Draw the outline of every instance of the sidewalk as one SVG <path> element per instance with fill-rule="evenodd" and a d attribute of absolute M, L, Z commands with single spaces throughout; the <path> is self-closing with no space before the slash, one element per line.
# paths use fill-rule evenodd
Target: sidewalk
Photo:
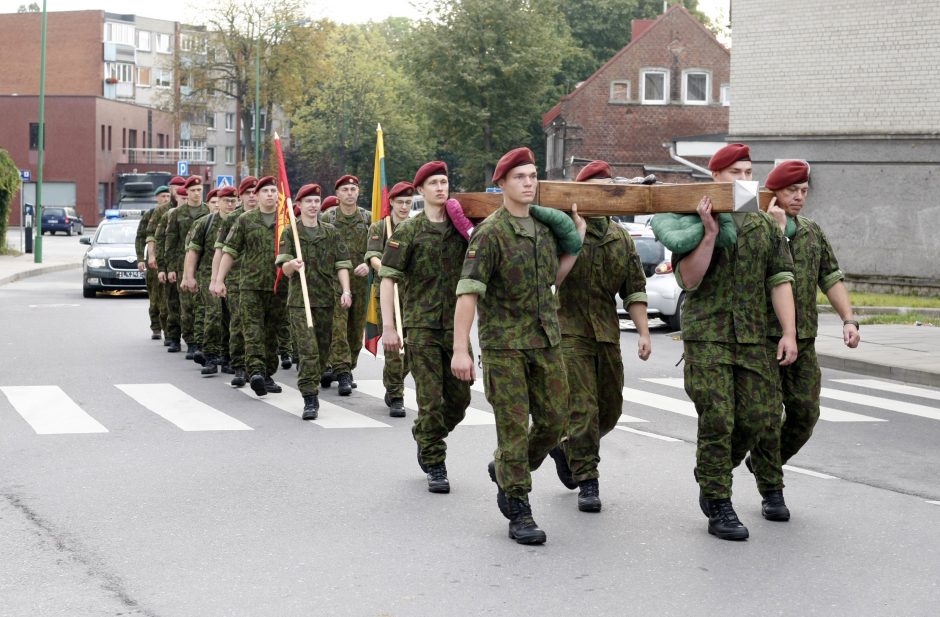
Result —
<path fill-rule="evenodd" d="M 836 315 L 821 313 L 819 319 L 819 333 L 815 343 L 820 365 L 829 368 L 849 371 L 916 384 L 940 387 L 940 317 L 933 320 L 934 326 L 877 325 L 863 325 L 860 332 L 862 341 L 857 349 L 849 349 L 843 344 L 841 322 Z M 43 237 L 43 264 L 34 264 L 34 254 L 26 254 L 16 257 L 0 255 L 0 286 L 27 277 L 60 270 L 80 268 L 87 246 L 80 244 L 76 236 L 68 237 L 60 235 Z M 19 250 L 21 246 L 21 229 L 15 228 L 7 232 L 7 245 Z M 861 309 L 858 313 L 872 313 Z"/>

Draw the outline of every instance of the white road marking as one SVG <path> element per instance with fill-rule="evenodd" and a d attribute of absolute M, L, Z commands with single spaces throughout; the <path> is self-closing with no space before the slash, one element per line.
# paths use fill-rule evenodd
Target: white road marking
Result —
<path fill-rule="evenodd" d="M 644 423 L 648 422 L 647 420 L 625 414 L 622 414 L 618 422 Z M 485 393 L 485 389 L 483 384 L 481 380 L 476 380 L 471 386 L 471 390 L 486 394 Z"/>
<path fill-rule="evenodd" d="M 822 388 L 822 397 L 853 403 L 920 417 L 936 420 L 940 420 L 940 408 L 933 407 L 878 397 L 827 388 Z"/>
<path fill-rule="evenodd" d="M 940 501 L 931 500 L 927 500 L 926 503 L 936 505 L 940 505 Z"/>
<path fill-rule="evenodd" d="M 185 431 L 237 431 L 253 429 L 236 419 L 192 397 L 170 383 L 157 383 L 153 384 L 114 384 L 119 389 L 142 405 Z"/>
<path fill-rule="evenodd" d="M 647 437 L 648 437 L 668 442 L 678 442 L 682 440 L 669 437 L 648 432 L 639 430 L 628 427 L 617 426 L 616 429 Z"/>
<path fill-rule="evenodd" d="M 690 401 L 685 401 L 648 392 L 641 390 L 624 387 L 623 392 L 624 400 L 630 403 L 643 405 L 693 418 L 697 418 L 694 406 Z"/>
<path fill-rule="evenodd" d="M 8 386 L 0 388 L 15 409 L 38 434 L 106 433 L 107 429 L 83 410 L 58 386 Z"/>
<path fill-rule="evenodd" d="M 367 428 L 390 428 L 389 425 L 325 400 L 319 396 L 320 407 L 317 419 L 309 422 L 326 429 Z M 239 389 L 242 393 L 295 416 L 301 417 L 303 409 L 303 399 L 299 391 L 280 382 L 276 382 L 281 386 L 283 391 L 278 394 L 268 394 L 263 397 L 257 397 L 253 391 L 247 387 Z"/>
<path fill-rule="evenodd" d="M 940 390 L 934 390 L 890 382 L 873 379 L 836 379 L 831 381 L 859 387 L 881 390 L 906 395 L 940 401 Z"/>
<path fill-rule="evenodd" d="M 820 406 L 820 419 L 825 421 L 834 422 L 885 422 L 888 420 L 883 419 L 841 410 Z M 645 378 L 643 380 L 648 382 L 675 388 L 682 388 L 684 391 L 684 382 L 682 378 Z"/>
<path fill-rule="evenodd" d="M 467 407 L 465 418 L 461 421 L 459 426 L 482 425 L 495 425 L 495 416 L 491 413 L 471 407 Z M 381 380 L 357 380 L 358 385 L 357 390 L 363 393 L 377 398 L 384 401 L 385 389 L 384 385 Z M 411 388 L 405 388 L 404 399 L 405 407 L 417 413 L 418 407 L 416 397 L 416 391 Z"/>
<path fill-rule="evenodd" d="M 789 465 L 783 465 L 784 470 L 806 475 L 822 479 L 833 479 L 838 480 L 838 477 L 818 472 Z"/>

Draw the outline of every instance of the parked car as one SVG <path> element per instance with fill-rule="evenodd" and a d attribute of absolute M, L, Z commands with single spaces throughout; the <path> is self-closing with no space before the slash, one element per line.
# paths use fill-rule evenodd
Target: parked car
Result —
<path fill-rule="evenodd" d="M 83 295 L 86 299 L 95 297 L 98 291 L 127 290 L 146 290 L 145 273 L 138 270 L 135 243 L 136 234 L 140 219 L 108 219 L 100 223 L 94 236 L 81 237 L 80 242 L 90 245 L 83 259 Z"/>
<path fill-rule="evenodd" d="M 43 208 L 42 213 L 42 234 L 49 232 L 52 236 L 58 231 L 63 232 L 70 237 L 73 233 L 80 235 L 84 232 L 84 225 L 83 220 L 72 207 L 59 207 L 52 206 Z"/>
<path fill-rule="evenodd" d="M 684 298 L 684 293 L 677 283 L 672 269 L 671 252 L 658 241 L 649 227 L 635 228 L 636 223 L 620 223 L 629 229 L 637 249 L 646 277 L 646 291 L 648 298 L 648 314 L 663 321 L 674 330 L 680 329 L 681 309 Z M 621 305 L 619 312 L 624 319 L 627 314 Z"/>

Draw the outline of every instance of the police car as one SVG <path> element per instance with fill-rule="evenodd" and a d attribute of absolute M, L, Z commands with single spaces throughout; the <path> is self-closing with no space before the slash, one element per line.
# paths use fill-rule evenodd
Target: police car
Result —
<path fill-rule="evenodd" d="M 81 244 L 88 244 L 89 248 L 83 258 L 83 297 L 94 298 L 99 291 L 110 291 L 123 290 L 146 291 L 145 272 L 138 271 L 135 243 L 136 235 L 140 219 L 140 210 L 106 210 L 106 219 L 99 224 L 94 236 L 85 236 L 80 239 Z"/>

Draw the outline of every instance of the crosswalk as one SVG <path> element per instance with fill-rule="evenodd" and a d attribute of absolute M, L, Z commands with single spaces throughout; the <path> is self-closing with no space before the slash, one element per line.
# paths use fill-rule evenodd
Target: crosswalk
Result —
<path fill-rule="evenodd" d="M 258 399 L 248 387 L 236 390 L 258 405 L 219 405 L 221 409 L 199 398 L 199 393 L 187 392 L 180 386 L 168 383 L 115 384 L 108 386 L 120 393 L 115 395 L 106 392 L 101 396 L 120 408 L 122 420 L 130 417 L 133 426 L 133 413 L 154 414 L 167 424 L 185 432 L 212 432 L 251 431 L 266 425 L 257 414 L 269 410 L 301 417 L 303 405 L 302 397 L 296 388 L 281 382 L 283 392 Z M 839 424 L 890 422 L 897 414 L 940 421 L 940 391 L 873 379 L 832 379 L 822 391 L 821 421 Z M 0 391 L 0 425 L 24 421 L 36 435 L 55 435 L 108 433 L 107 421 L 92 416 L 107 404 L 90 405 L 57 385 L 2 385 Z M 624 406 L 632 415 L 624 413 L 619 420 L 619 430 L 661 439 L 655 429 L 656 423 L 675 416 L 693 420 L 697 417 L 693 405 L 686 396 L 681 378 L 637 378 L 623 388 Z M 335 398 L 331 391 L 321 393 L 319 418 L 309 423 L 321 429 L 387 429 L 403 423 L 410 426 L 411 419 L 399 420 L 389 418 L 383 400 L 385 391 L 381 380 L 360 380 L 352 398 Z M 495 425 L 495 417 L 486 402 L 482 382 L 472 384 L 473 401 L 461 426 L 466 427 Z M 405 388 L 405 405 L 412 419 L 417 412 L 417 399 L 415 389 Z M 839 408 L 843 403 L 872 410 L 864 414 Z M 644 424 L 649 430 L 634 429 L 631 424 Z"/>

